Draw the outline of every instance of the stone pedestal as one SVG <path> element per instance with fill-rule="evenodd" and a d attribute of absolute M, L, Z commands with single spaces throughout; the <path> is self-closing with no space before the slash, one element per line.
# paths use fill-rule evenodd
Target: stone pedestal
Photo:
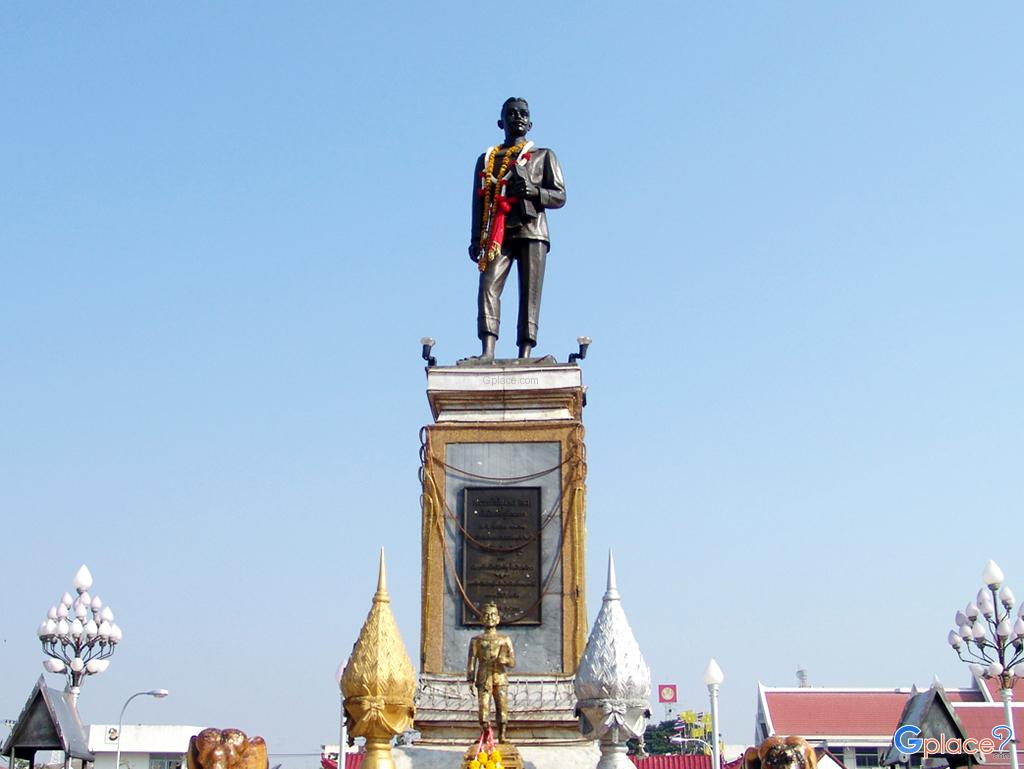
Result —
<path fill-rule="evenodd" d="M 503 617 L 499 632 L 511 637 L 517 661 L 509 685 L 509 740 L 516 744 L 547 744 L 580 740 L 572 681 L 586 641 L 584 546 L 586 465 L 582 421 L 584 395 L 580 368 L 574 364 L 499 363 L 427 369 L 427 392 L 434 420 L 422 433 L 422 608 L 420 677 L 417 692 L 417 726 L 424 744 L 466 744 L 479 736 L 476 696 L 466 677 L 468 641 L 481 630 L 475 613 L 485 601 L 495 601 Z"/>

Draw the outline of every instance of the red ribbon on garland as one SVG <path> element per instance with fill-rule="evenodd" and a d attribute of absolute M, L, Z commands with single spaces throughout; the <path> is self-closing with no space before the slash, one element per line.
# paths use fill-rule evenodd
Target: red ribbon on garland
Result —
<path fill-rule="evenodd" d="M 492 203 L 492 214 L 486 247 L 481 255 L 478 264 L 480 271 L 484 272 L 489 264 L 501 254 L 505 230 L 506 216 L 511 210 L 512 206 L 519 202 L 519 197 L 501 195 L 499 190 L 504 182 L 500 181 L 495 184 L 496 188 Z M 526 152 L 515 162 L 519 163 L 520 158 L 524 163 L 530 159 L 532 153 Z M 483 195 L 485 190 L 479 189 L 478 194 Z M 484 211 L 482 215 L 486 217 L 488 212 Z M 484 178 L 483 173 L 480 178 Z"/>
<path fill-rule="evenodd" d="M 481 259 L 481 271 L 485 270 L 488 264 L 496 259 L 501 252 L 505 231 L 506 217 L 513 205 L 520 201 L 515 196 L 506 196 L 498 194 L 494 198 L 493 211 L 494 211 L 485 253 L 486 263 Z"/>

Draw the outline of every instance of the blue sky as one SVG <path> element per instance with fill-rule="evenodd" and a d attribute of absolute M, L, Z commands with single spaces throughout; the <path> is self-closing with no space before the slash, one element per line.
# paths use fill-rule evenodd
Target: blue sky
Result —
<path fill-rule="evenodd" d="M 132 703 L 138 721 L 234 725 L 265 736 L 273 752 L 311 752 L 334 738 L 338 704 L 332 672 L 351 647 L 373 595 L 377 547 L 388 548 L 395 616 L 415 659 L 419 632 L 418 428 L 429 420 L 417 340 L 432 334 L 442 363 L 475 352 L 475 269 L 465 256 L 472 163 L 500 135 L 494 121 L 506 95 L 530 99 L 536 142 L 557 150 L 568 186 L 568 205 L 554 214 L 538 352 L 566 356 L 580 333 L 595 339 L 585 366 L 589 470 L 589 614 L 597 612 L 606 550 L 614 545 L 625 607 L 657 681 L 679 683 L 684 706 L 703 707 L 702 669 L 711 655 L 723 666 L 722 721 L 728 743 L 752 739 L 756 682 L 790 685 L 801 662 L 816 685 L 962 684 L 967 675 L 943 641 L 955 611 L 974 595 L 988 557 L 1024 587 L 1017 521 L 1024 501 L 1021 332 L 1024 19 L 1019 3 L 564 3 L 522 8 L 469 4 L 8 4 L 0 14 L 0 403 L 0 537 L 6 598 L 0 628 L 0 716 L 14 718 L 41 668 L 34 628 L 85 561 L 126 636 L 107 673 L 88 681 L 81 704 L 87 720 L 112 721 L 129 693 L 166 686 L 169 699 Z"/>

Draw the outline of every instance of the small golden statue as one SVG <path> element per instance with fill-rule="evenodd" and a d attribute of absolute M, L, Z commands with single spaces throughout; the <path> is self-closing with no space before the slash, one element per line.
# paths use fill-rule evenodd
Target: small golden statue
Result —
<path fill-rule="evenodd" d="M 814 749 L 804 738 L 797 736 L 791 736 L 784 738 L 780 736 L 772 736 L 763 741 L 760 746 L 748 748 L 743 756 L 743 769 L 817 769 L 816 755 Z"/>
<path fill-rule="evenodd" d="M 187 769 L 267 769 L 269 764 L 266 744 L 262 737 L 247 738 L 246 734 L 240 730 L 232 728 L 222 730 L 208 727 L 190 739 L 187 757 Z"/>
<path fill-rule="evenodd" d="M 485 631 L 473 637 L 469 646 L 467 668 L 467 681 L 475 688 L 478 698 L 478 714 L 481 731 L 490 729 L 490 702 L 493 697 L 497 728 L 498 743 L 507 743 L 508 706 L 507 701 L 508 683 L 507 670 L 515 666 L 514 650 L 509 636 L 498 634 L 496 629 L 500 622 L 500 616 L 495 603 L 486 603 L 482 608 L 481 620 Z"/>

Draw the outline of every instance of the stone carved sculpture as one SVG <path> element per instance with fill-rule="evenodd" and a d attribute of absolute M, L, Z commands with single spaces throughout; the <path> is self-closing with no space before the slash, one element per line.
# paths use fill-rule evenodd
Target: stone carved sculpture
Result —
<path fill-rule="evenodd" d="M 385 560 L 381 551 L 377 590 L 369 613 L 354 647 L 340 683 L 344 699 L 344 709 L 350 737 L 366 737 L 366 754 L 362 765 L 363 769 L 394 769 L 395 764 L 390 749 L 391 738 L 413 727 L 415 675 L 413 666 L 397 628 L 390 606 L 390 598 L 387 591 Z"/>
<path fill-rule="evenodd" d="M 268 769 L 268 755 L 265 740 L 261 737 L 247 738 L 246 734 L 240 730 L 232 728 L 222 730 L 208 727 L 190 739 L 187 755 L 187 769 Z"/>
<path fill-rule="evenodd" d="M 624 613 L 617 588 L 613 556 L 609 553 L 607 589 L 578 668 L 575 681 L 577 708 L 583 735 L 600 740 L 601 757 L 597 765 L 598 769 L 634 769 L 626 755 L 626 740 L 643 736 L 649 715 L 650 670 L 644 659 Z"/>
<path fill-rule="evenodd" d="M 485 630 L 471 639 L 468 653 L 467 668 L 467 680 L 475 689 L 478 700 L 478 716 L 481 730 L 486 731 L 490 726 L 490 705 L 493 697 L 498 743 L 507 743 L 508 705 L 508 683 L 507 670 L 515 667 L 515 656 L 510 637 L 496 633 L 501 618 L 494 602 L 483 605 L 481 620 Z"/>
<path fill-rule="evenodd" d="M 760 746 L 748 748 L 743 756 L 743 769 L 817 769 L 816 755 L 814 749 L 804 738 L 797 736 L 782 737 L 778 736 L 772 736 L 763 741 Z"/>

